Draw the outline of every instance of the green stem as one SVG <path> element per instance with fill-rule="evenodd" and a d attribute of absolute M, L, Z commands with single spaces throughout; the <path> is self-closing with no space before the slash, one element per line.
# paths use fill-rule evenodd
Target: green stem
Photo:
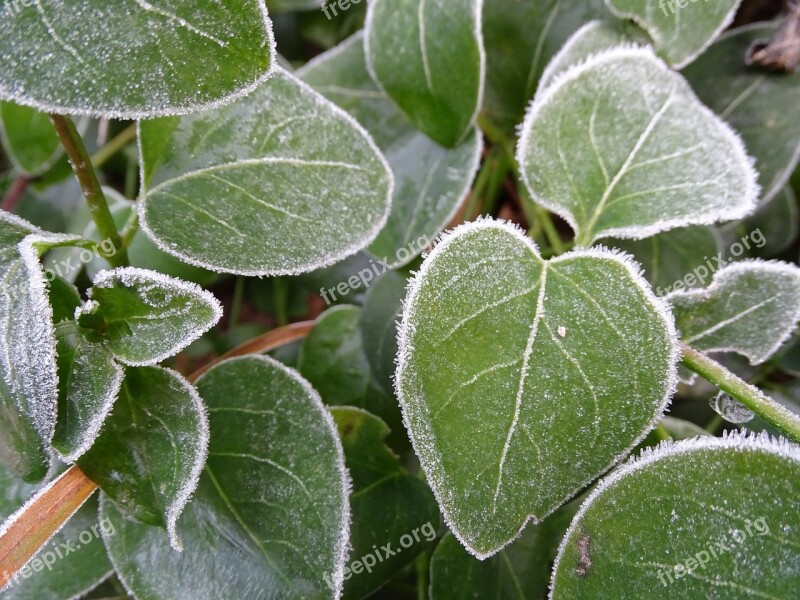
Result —
<path fill-rule="evenodd" d="M 98 178 L 82 140 L 72 120 L 67 116 L 52 114 L 50 118 L 65 150 L 70 163 L 82 189 L 94 221 L 101 239 L 109 239 L 116 250 L 105 257 L 112 266 L 124 266 L 128 264 L 127 252 L 123 244 L 114 222 Z"/>
<path fill-rule="evenodd" d="M 482 204 L 481 200 L 484 195 L 484 191 L 487 187 L 491 179 L 496 161 L 496 153 L 491 151 L 485 160 L 476 179 L 465 208 L 464 217 L 465 221 L 470 221 L 482 211 Z"/>
<path fill-rule="evenodd" d="M 285 278 L 277 277 L 273 279 L 274 291 L 275 313 L 278 327 L 286 326 L 289 323 L 288 310 L 289 286 Z"/>
<path fill-rule="evenodd" d="M 423 551 L 417 558 L 415 563 L 417 575 L 417 600 L 428 600 L 428 579 L 429 559 L 427 551 Z"/>
<path fill-rule="evenodd" d="M 91 156 L 91 162 L 95 169 L 99 168 L 118 152 L 125 148 L 129 143 L 135 139 L 137 131 L 135 122 L 129 126 L 117 135 L 100 149 L 95 154 Z"/>
<path fill-rule="evenodd" d="M 749 384 L 715 361 L 688 346 L 683 343 L 682 347 L 683 355 L 683 365 L 718 387 L 736 400 L 780 430 L 795 442 L 800 442 L 800 418 L 767 396 L 759 389 Z"/>
<path fill-rule="evenodd" d="M 228 325 L 228 330 L 232 329 L 239 321 L 245 288 L 245 277 L 237 277 L 235 281 L 234 292 L 230 314 Z"/>

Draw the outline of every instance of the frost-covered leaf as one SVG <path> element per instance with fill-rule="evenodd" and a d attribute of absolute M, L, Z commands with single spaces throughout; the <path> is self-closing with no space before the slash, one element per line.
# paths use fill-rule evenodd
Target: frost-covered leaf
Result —
<path fill-rule="evenodd" d="M 479 165 L 483 137 L 477 132 L 470 133 L 465 140 L 453 149 L 444 148 L 416 129 L 389 98 L 373 82 L 366 67 L 362 34 L 357 34 L 309 63 L 298 75 L 318 91 L 347 111 L 361 123 L 375 139 L 386 157 L 394 175 L 395 185 L 391 211 L 386 224 L 369 248 L 369 252 L 391 268 L 405 265 L 418 255 L 452 219 L 467 192 Z"/>
<path fill-rule="evenodd" d="M 596 20 L 588 23 L 575 32 L 566 42 L 556 55 L 551 59 L 541 76 L 536 93 L 537 98 L 541 96 L 545 90 L 570 68 L 579 64 L 594 54 L 622 45 L 637 42 L 646 45 L 647 41 L 644 33 L 633 27 L 629 22 Z"/>
<path fill-rule="evenodd" d="M 632 254 L 642 266 L 646 277 L 656 291 L 657 295 L 663 296 L 672 291 L 676 286 L 701 287 L 708 282 L 715 269 L 719 268 L 717 261 L 719 243 L 717 234 L 712 228 L 703 226 L 692 226 L 663 232 L 643 240 L 607 240 L 608 245 Z"/>
<path fill-rule="evenodd" d="M 49 115 L 32 108 L 23 106 L 10 102 L 0 102 L 0 133 L 4 149 L 17 170 L 29 176 L 36 176 L 48 170 L 63 153 L 63 148 L 50 120 Z"/>
<path fill-rule="evenodd" d="M 12 585 L 5 588 L 0 596 L 4 600 L 73 600 L 97 585 L 113 571 L 100 536 L 104 527 L 112 535 L 114 530 L 108 522 L 98 523 L 98 500 L 94 497 L 86 501 L 82 506 L 14 579 Z M 0 488 L 3 492 L 0 496 L 0 521 L 4 520 L 27 502 L 36 492 L 36 486 L 23 483 L 0 464 Z"/>
<path fill-rule="evenodd" d="M 368 6 L 365 44 L 368 66 L 373 78 L 408 116 L 418 129 L 445 147 L 454 147 L 466 138 L 471 130 L 482 102 L 485 73 L 485 58 L 481 33 L 482 0 L 449 0 L 442 2 L 423 0 L 371 0 Z"/>
<path fill-rule="evenodd" d="M 45 475 L 49 456 L 47 450 L 55 428 L 57 400 L 56 341 L 52 319 L 53 313 L 48 301 L 47 285 L 39 259 L 40 253 L 51 247 L 70 242 L 76 239 L 64 236 L 44 237 L 30 224 L 4 211 L 0 215 L 0 322 L 5 323 L 0 332 L 0 452 L 0 460 L 17 475 L 28 481 L 38 481 Z"/>
<path fill-rule="evenodd" d="M 329 309 L 318 318 L 312 331 L 305 339 L 300 352 L 298 370 L 320 394 L 324 402 L 330 406 L 346 405 L 360 407 L 378 416 L 388 423 L 394 434 L 392 438 L 393 444 L 405 438 L 399 409 L 393 394 L 383 389 L 373 376 L 363 343 L 362 332 L 360 325 L 361 309 L 351 305 L 341 305 Z"/>
<path fill-rule="evenodd" d="M 367 596 L 381 586 L 393 575 L 407 565 L 435 539 L 440 522 L 438 506 L 428 486 L 418 478 L 408 473 L 384 442 L 390 431 L 382 420 L 360 409 L 347 407 L 337 407 L 330 410 L 342 439 L 346 464 L 353 481 L 353 490 L 350 498 L 352 514 L 350 564 L 351 574 L 346 573 L 343 598 L 347 600 L 358 600 Z M 352 572 L 356 559 L 369 566 L 369 572 L 357 567 L 358 573 Z"/>
<path fill-rule="evenodd" d="M 397 325 L 402 315 L 402 302 L 405 296 L 407 280 L 397 272 L 390 271 L 379 278 L 370 288 L 366 296 L 360 322 L 361 333 L 365 352 L 372 372 L 376 380 L 389 395 L 394 393 L 393 379 L 397 352 Z"/>
<path fill-rule="evenodd" d="M 563 74 L 531 105 L 523 126 L 517 154 L 523 177 L 534 200 L 567 220 L 576 232 L 578 243 L 584 246 L 607 236 L 640 239 L 672 228 L 741 218 L 754 210 L 758 194 L 755 171 L 740 139 L 729 127 L 698 101 L 688 84 L 647 49 L 623 47 L 600 53 Z"/>
<path fill-rule="evenodd" d="M 791 335 L 800 319 L 800 268 L 786 263 L 759 261 L 741 261 L 730 265 L 715 273 L 711 285 L 704 289 L 676 292 L 668 295 L 683 342 L 701 351 L 710 352 L 735 352 L 747 357 L 752 364 L 760 364 L 772 356 Z"/>
<path fill-rule="evenodd" d="M 270 23 L 263 0 L 234 0 L 224 3 L 166 0 L 134 0 L 118 3 L 95 0 L 68 3 L 51 0 L 29 0 L 8 5 L 0 25 L 0 36 L 5 42 L 0 50 L 0 98 L 52 112 L 135 119 L 204 110 L 249 92 L 269 75 L 274 63 L 274 45 Z"/>
<path fill-rule="evenodd" d="M 774 197 L 788 180 L 800 160 L 800 104 L 797 100 L 800 93 L 800 72 L 793 74 L 782 74 L 767 72 L 747 66 L 742 58 L 750 46 L 757 41 L 774 37 L 777 26 L 768 24 L 758 24 L 734 30 L 724 35 L 684 72 L 699 98 L 741 134 L 749 153 L 755 158 L 764 202 Z"/>
<path fill-rule="evenodd" d="M 675 68 L 682 68 L 697 58 L 733 20 L 742 0 L 606 0 L 611 11 L 622 19 L 631 19 L 645 29 L 651 36 L 660 55 Z"/>
<path fill-rule="evenodd" d="M 212 294 L 193 284 L 142 269 L 126 267 L 108 271 L 101 271 L 87 293 L 89 300 L 77 312 L 78 324 L 99 334 L 116 358 L 128 365 L 140 366 L 158 363 L 180 351 L 207 331 L 220 320 L 222 307 Z"/>
<path fill-rule="evenodd" d="M 178 531 L 186 546 L 182 553 L 174 553 L 158 530 L 124 519 L 107 499 L 102 501 L 101 514 L 110 518 L 118 533 L 105 541 L 120 578 L 139 600 L 195 600 L 202 598 L 338 599 L 341 590 L 349 527 L 349 482 L 335 425 L 314 390 L 295 372 L 266 357 L 247 357 L 222 362 L 197 381 L 198 389 L 209 407 L 211 438 L 208 461 L 197 490 L 179 522 Z"/>
<path fill-rule="evenodd" d="M 125 514 L 146 523 L 167 528 L 169 545 L 176 549 L 183 548 L 176 530 L 176 523 L 195 489 L 206 458 L 209 430 L 203 403 L 194 388 L 176 372 L 158 367 L 130 367 L 125 369 L 124 380 L 118 397 L 97 438 L 89 450 L 78 459 L 78 465 L 84 473 L 111 497 Z"/>
<path fill-rule="evenodd" d="M 749 438 L 736 433 L 722 439 L 709 437 L 670 444 L 644 452 L 641 458 L 618 469 L 600 483 L 584 503 L 563 540 L 555 568 L 551 599 L 556 600 L 571 598 L 789 598 L 800 586 L 800 550 L 796 534 L 800 526 L 796 502 L 800 489 L 800 450 L 796 445 L 762 436 Z"/>
<path fill-rule="evenodd" d="M 88 449 L 95 439 L 119 392 L 124 372 L 108 350 L 100 344 L 90 341 L 74 322 L 65 321 L 56 326 L 58 376 L 59 389 L 57 422 L 52 444 L 67 463 L 73 462 Z"/>
<path fill-rule="evenodd" d="M 629 257 L 601 249 L 576 251 L 545 262 L 531 241 L 518 230 L 499 222 L 481 222 L 459 227 L 429 255 L 409 290 L 400 327 L 397 390 L 414 447 L 452 531 L 478 557 L 488 557 L 514 539 L 529 519 L 538 522 L 625 455 L 643 437 L 661 415 L 673 391 L 677 353 L 674 329 L 665 303 L 656 298 Z"/>
<path fill-rule="evenodd" d="M 350 116 L 282 69 L 250 95 L 219 110 L 180 118 L 146 121 L 140 124 L 141 157 L 145 195 L 140 205 L 141 226 L 161 248 L 195 266 L 244 275 L 296 274 L 332 264 L 368 245 L 384 225 L 390 208 L 392 177 L 387 164 L 369 136 Z"/>
<path fill-rule="evenodd" d="M 488 0 L 483 3 L 483 35 L 487 58 L 486 88 L 483 108 L 497 125 L 509 131 L 523 121 L 525 108 L 536 90 L 546 64 L 560 50 L 571 34 L 589 21 L 605 17 L 612 18 L 603 0 L 543 0 L 531 1 L 509 0 Z"/>

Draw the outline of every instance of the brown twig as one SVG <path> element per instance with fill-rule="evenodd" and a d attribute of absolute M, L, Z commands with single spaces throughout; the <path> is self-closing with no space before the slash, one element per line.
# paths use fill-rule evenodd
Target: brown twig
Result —
<path fill-rule="evenodd" d="M 24 175 L 19 175 L 11 185 L 6 192 L 0 204 L 1 209 L 9 212 L 13 211 L 17 204 L 18 204 L 32 179 Z"/>

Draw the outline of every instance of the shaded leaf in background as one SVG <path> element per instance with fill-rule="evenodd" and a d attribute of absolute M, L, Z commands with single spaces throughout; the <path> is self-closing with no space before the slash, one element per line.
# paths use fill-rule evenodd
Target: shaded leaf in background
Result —
<path fill-rule="evenodd" d="M 49 169 L 63 154 L 63 149 L 48 114 L 29 107 L 21 106 L 12 102 L 0 102 L 0 134 L 6 154 L 17 170 L 28 176 L 40 175 Z"/>
<path fill-rule="evenodd" d="M 170 546 L 178 550 L 183 547 L 176 531 L 176 523 L 195 489 L 206 458 L 209 431 L 204 406 L 195 389 L 174 371 L 157 367 L 131 367 L 126 369 L 121 391 L 97 438 L 89 450 L 78 459 L 80 469 L 113 499 L 125 514 L 146 523 L 167 528 Z"/>
<path fill-rule="evenodd" d="M 509 131 L 523 121 L 525 109 L 536 90 L 545 67 L 550 60 L 562 47 L 572 33 L 591 20 L 611 16 L 602 0 L 538 0 L 534 2 L 519 0 L 488 0 L 483 3 L 483 34 L 487 57 L 486 89 L 483 108 L 497 125 Z"/>
<path fill-rule="evenodd" d="M 104 528 L 108 535 L 113 535 L 113 528 L 110 523 L 98 523 L 98 503 L 96 496 L 89 499 L 66 523 L 17 576 L 10 587 L 6 587 L 0 596 L 4 600 L 73 600 L 97 585 L 113 571 L 100 536 Z M 0 496 L 0 521 L 4 520 L 27 502 L 37 491 L 36 486 L 23 483 L 0 464 L 0 488 L 3 492 Z"/>
<path fill-rule="evenodd" d="M 694 61 L 717 37 L 731 23 L 742 0 L 685 1 L 681 0 L 605 0 L 613 13 L 623 19 L 631 19 L 647 31 L 653 39 L 658 53 L 672 66 L 679 69 Z"/>
<path fill-rule="evenodd" d="M 770 200 L 761 204 L 756 212 L 746 219 L 719 227 L 720 232 L 725 240 L 725 245 L 731 246 L 744 239 L 753 240 L 745 255 L 760 258 L 773 258 L 790 249 L 797 239 L 800 228 L 797 199 L 793 190 L 790 186 L 786 186 Z"/>
<path fill-rule="evenodd" d="M 601 481 L 584 503 L 562 541 L 550 596 L 554 600 L 603 597 L 626 598 L 662 597 L 689 598 L 790 598 L 800 585 L 800 550 L 794 534 L 800 526 L 795 500 L 800 492 L 800 451 L 796 445 L 762 436 L 754 437 L 732 434 L 722 439 L 709 437 L 681 442 L 646 450 L 638 460 L 626 464 Z"/>
<path fill-rule="evenodd" d="M 449 0 L 445 2 L 430 2 L 426 0 L 371 0 L 368 6 L 365 43 L 368 68 L 374 79 L 408 116 L 418 129 L 445 147 L 454 147 L 466 138 L 474 123 L 482 102 L 485 76 L 485 56 L 481 34 L 482 0 Z"/>
<path fill-rule="evenodd" d="M 333 407 L 331 412 L 342 439 L 346 464 L 353 481 L 353 490 L 350 497 L 352 516 L 349 563 L 351 570 L 356 561 L 371 563 L 370 570 L 346 575 L 343 598 L 347 600 L 360 600 L 379 588 L 397 572 L 407 565 L 435 539 L 440 523 L 439 509 L 432 492 L 422 480 L 408 473 L 384 442 L 390 430 L 382 420 L 359 408 Z"/>
<path fill-rule="evenodd" d="M 392 392 L 385 390 L 373 376 L 365 350 L 360 322 L 362 309 L 351 305 L 342 305 L 331 308 L 319 316 L 312 331 L 304 340 L 300 353 L 298 370 L 314 387 L 328 406 L 348 405 L 365 409 L 384 420 L 392 430 L 391 440 L 393 448 L 405 441 L 406 436 L 402 424 L 400 411 Z"/>
<path fill-rule="evenodd" d="M 654 56 L 649 49 L 624 47 L 606 51 L 569 70 L 532 103 L 524 122 L 517 155 L 523 178 L 535 201 L 563 217 L 575 229 L 578 245 L 589 245 L 597 239 L 610 236 L 639 239 L 673 228 L 695 224 L 706 224 L 743 217 L 753 211 L 759 194 L 755 171 L 739 137 L 722 121 L 700 103 L 685 80 Z"/>
<path fill-rule="evenodd" d="M 754 260 L 734 263 L 717 272 L 708 288 L 673 293 L 668 296 L 682 341 L 702 352 L 735 352 L 747 357 L 752 364 L 760 364 L 772 356 L 791 335 L 800 319 L 800 270 L 797 266 L 779 262 Z"/>
<path fill-rule="evenodd" d="M 0 51 L 0 98 L 49 112 L 136 119 L 208 109 L 249 92 L 269 75 L 275 61 L 271 26 L 263 0 L 233 0 L 224 4 L 190 1 L 160 0 L 155 4 L 145 0 L 114 4 L 101 0 L 68 3 L 51 0 L 37 0 L 9 7 L 0 23 L 0 38 L 6 40 Z"/>
<path fill-rule="evenodd" d="M 90 341 L 74 322 L 66 321 L 56 325 L 58 380 L 59 387 L 58 400 L 58 415 L 52 444 L 67 463 L 72 463 L 89 448 L 96 438 L 105 419 L 109 413 L 120 389 L 123 377 L 123 370 L 115 361 L 111 353 L 101 344 Z"/>
<path fill-rule="evenodd" d="M 394 175 L 395 185 L 391 211 L 386 224 L 369 248 L 371 254 L 393 269 L 407 264 L 423 251 L 453 218 L 466 194 L 479 167 L 482 137 L 478 131 L 469 133 L 464 141 L 452 149 L 446 149 L 415 129 L 393 102 L 373 83 L 366 66 L 362 34 L 357 34 L 307 64 L 297 75 L 330 100 L 346 110 L 362 124 L 374 138 L 386 156 Z"/>
<path fill-rule="evenodd" d="M 335 426 L 315 391 L 294 371 L 267 357 L 244 357 L 223 362 L 206 373 L 196 384 L 209 409 L 211 436 L 208 461 L 197 490 L 179 522 L 178 531 L 186 546 L 182 553 L 174 553 L 159 530 L 124 519 L 107 498 L 101 502 L 101 514 L 110 518 L 118 533 L 105 541 L 123 583 L 141 600 L 188 600 L 225 598 L 318 600 L 340 597 L 349 529 L 349 478 L 345 470 L 343 452 Z M 325 585 L 328 574 L 332 587 Z"/>
<path fill-rule="evenodd" d="M 483 221 L 459 227 L 434 249 L 411 284 L 400 326 L 397 389 L 413 445 L 451 530 L 469 550 L 481 559 L 492 555 L 514 539 L 528 521 L 539 522 L 623 456 L 656 424 L 674 390 L 677 354 L 675 332 L 666 305 L 656 297 L 628 256 L 599 249 L 575 251 L 544 262 L 531 240 L 520 231 L 501 222 Z"/>
<path fill-rule="evenodd" d="M 116 358 L 128 365 L 140 366 L 158 363 L 180 351 L 215 325 L 222 316 L 222 307 L 213 295 L 194 284 L 169 277 L 156 272 L 129 267 L 107 271 L 102 271 L 96 276 L 93 286 L 87 291 L 88 301 L 79 309 L 77 319 L 81 327 L 89 328 L 102 339 Z"/>
<path fill-rule="evenodd" d="M 605 242 L 608 246 L 620 249 L 631 254 L 642 266 L 646 277 L 660 297 L 668 293 L 679 283 L 684 286 L 687 275 L 691 275 L 690 282 L 695 282 L 689 287 L 701 287 L 709 281 L 714 269 L 718 267 L 716 260 L 719 250 L 718 236 L 712 228 L 704 226 L 693 226 L 666 231 L 642 240 L 626 240 L 610 239 Z M 700 275 L 705 274 L 705 279 L 700 279 L 695 273 L 697 269 Z"/>
<path fill-rule="evenodd" d="M 776 25 L 758 24 L 729 31 L 714 44 L 693 64 L 685 70 L 684 74 L 701 100 L 741 134 L 749 153 L 755 158 L 762 190 L 761 201 L 766 202 L 780 192 L 800 160 L 800 104 L 796 101 L 800 93 L 800 72 L 790 75 L 766 71 L 744 65 L 744 54 L 754 42 L 763 39 L 770 39 L 775 35 Z"/>
<path fill-rule="evenodd" d="M 372 243 L 388 217 L 393 184 L 390 169 L 372 140 L 350 116 L 284 70 L 280 69 L 268 81 L 242 100 L 221 109 L 185 117 L 141 122 L 139 129 L 144 193 L 139 212 L 144 231 L 164 250 L 195 266 L 242 275 L 298 274 L 335 263 Z"/>

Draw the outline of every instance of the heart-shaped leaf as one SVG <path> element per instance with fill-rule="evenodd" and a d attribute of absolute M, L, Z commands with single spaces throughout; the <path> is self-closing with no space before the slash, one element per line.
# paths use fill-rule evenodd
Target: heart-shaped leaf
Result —
<path fill-rule="evenodd" d="M 98 523 L 98 503 L 95 495 L 86 501 L 53 537 L 11 581 L 2 591 L 0 595 L 4 600 L 69 600 L 79 597 L 108 577 L 113 570 L 100 535 L 104 531 L 111 536 L 115 532 L 109 522 Z M 26 503 L 37 491 L 36 486 L 23 483 L 0 464 L 0 488 L 4 491 L 0 498 L 0 521 L 4 520 Z"/>
<path fill-rule="evenodd" d="M 331 411 L 342 439 L 346 464 L 353 480 L 353 491 L 350 498 L 353 518 L 350 540 L 351 547 L 349 569 L 345 573 L 344 600 L 357 600 L 364 598 L 379 588 L 395 574 L 407 565 L 435 539 L 440 521 L 439 511 L 434 496 L 424 482 L 407 472 L 384 442 L 390 431 L 387 425 L 378 418 L 360 409 L 347 407 L 335 407 Z M 367 569 L 355 566 L 357 560 Z"/>
<path fill-rule="evenodd" d="M 213 107 L 250 91 L 270 74 L 274 61 L 274 42 L 264 0 L 234 0 L 224 4 L 198 1 L 142 0 L 111 4 L 103 0 L 67 3 L 50 0 L 28 0 L 8 4 L 0 25 L 0 38 L 5 40 L 0 52 L 0 97 L 49 112 L 92 115 L 130 119 L 191 112 Z"/>
<path fill-rule="evenodd" d="M 213 295 L 194 284 L 142 269 L 126 267 L 109 271 L 100 271 L 88 293 L 89 301 L 78 310 L 77 320 L 81 326 L 97 332 L 117 359 L 128 365 L 141 366 L 155 364 L 173 355 L 201 336 L 220 320 L 222 307 Z"/>
<path fill-rule="evenodd" d="M 393 185 L 391 171 L 373 141 L 350 116 L 282 69 L 250 95 L 222 109 L 181 118 L 147 121 L 140 124 L 141 156 L 145 194 L 140 207 L 141 226 L 162 249 L 196 266 L 245 275 L 295 274 L 330 265 L 368 245 L 384 225 L 389 211 Z"/>
<path fill-rule="evenodd" d="M 632 20 L 648 31 L 654 41 L 657 50 L 673 67 L 680 69 L 695 60 L 733 20 L 742 0 L 606 0 L 608 6 L 619 18 Z"/>
<path fill-rule="evenodd" d="M 386 224 L 369 248 L 369 252 L 391 268 L 403 266 L 418 256 L 452 219 L 465 196 L 479 166 L 483 138 L 478 132 L 470 133 L 464 141 L 453 149 L 445 149 L 412 126 L 392 100 L 376 87 L 367 70 L 362 35 L 357 34 L 305 66 L 298 75 L 333 102 L 349 112 L 369 131 L 385 154 L 394 175 L 395 185 L 391 211 Z"/>
<path fill-rule="evenodd" d="M 396 385 L 414 447 L 450 527 L 467 549 L 482 558 L 493 554 L 515 538 L 528 520 L 540 521 L 631 450 L 661 415 L 674 389 L 677 354 L 675 334 L 667 306 L 654 295 L 628 256 L 601 249 L 576 251 L 545 262 L 529 238 L 516 229 L 499 222 L 479 222 L 459 227 L 430 253 L 409 290 L 400 330 Z"/>
<path fill-rule="evenodd" d="M 106 418 L 99 435 L 89 450 L 78 459 L 78 464 L 85 474 L 121 507 L 125 514 L 152 525 L 166 527 L 171 547 L 179 550 L 183 547 L 176 531 L 176 523 L 195 489 L 206 458 L 208 438 L 208 425 L 203 404 L 194 388 L 180 375 L 170 370 L 157 367 L 127 367 L 121 390 L 110 415 Z"/>
<path fill-rule="evenodd" d="M 42 236 L 34 226 L 4 211 L 0 211 L 0 278 L 2 285 L 0 296 L 0 319 L 5 325 L 0 332 L 0 347 L 4 348 L 0 356 L 0 459 L 13 473 L 27 481 L 38 481 L 46 474 L 49 458 L 48 447 L 55 429 L 58 393 L 56 366 L 56 339 L 52 321 L 53 313 L 48 301 L 47 284 L 39 259 L 40 253 L 51 247 L 74 242 L 77 238 L 65 236 Z"/>
<path fill-rule="evenodd" d="M 800 548 L 794 534 L 800 527 L 795 498 L 800 494 L 800 448 L 785 441 L 733 434 L 721 439 L 709 437 L 664 445 L 619 468 L 600 483 L 583 504 L 563 540 L 555 567 L 550 598 L 556 600 L 571 598 L 789 598 L 800 588 Z"/>
<path fill-rule="evenodd" d="M 774 38 L 777 25 L 758 24 L 736 29 L 724 35 L 684 72 L 699 98 L 741 134 L 750 154 L 755 157 L 762 190 L 762 202 L 766 202 L 777 194 L 789 178 L 800 160 L 800 105 L 797 101 L 800 90 L 800 72 L 793 74 L 779 74 L 766 72 L 746 65 L 742 58 L 753 43 L 760 40 Z"/>
<path fill-rule="evenodd" d="M 369 69 L 374 79 L 408 116 L 418 129 L 445 147 L 454 147 L 467 137 L 471 130 L 482 102 L 485 73 L 485 53 L 482 45 L 481 26 L 482 0 L 449 0 L 445 2 L 430 2 L 426 0 L 372 0 L 368 6 L 365 45 Z"/>
<path fill-rule="evenodd" d="M 109 413 L 120 389 L 123 377 L 123 369 L 118 365 L 109 351 L 101 344 L 90 341 L 73 321 L 65 321 L 56 325 L 58 377 L 59 389 L 57 422 L 52 444 L 67 463 L 72 463 L 89 448 L 96 438 L 105 419 Z"/>
<path fill-rule="evenodd" d="M 118 533 L 105 541 L 122 582 L 141 600 L 191 600 L 202 598 L 334 599 L 340 597 L 349 529 L 349 479 L 345 470 L 342 449 L 333 421 L 314 390 L 294 371 L 267 357 L 245 357 L 220 363 L 197 381 L 198 389 L 209 407 L 211 436 L 207 465 L 194 496 L 177 527 L 186 547 L 181 554 L 172 551 L 158 530 L 123 518 L 108 499 L 101 500 L 101 515 L 110 519 Z"/>
<path fill-rule="evenodd" d="M 688 84 L 647 49 L 623 47 L 598 54 L 563 74 L 531 105 L 523 126 L 517 154 L 523 177 L 535 201 L 567 220 L 576 232 L 578 243 L 584 246 L 606 236 L 640 239 L 668 229 L 695 224 L 706 224 L 743 217 L 753 211 L 759 194 L 755 171 L 740 139 L 729 127 L 698 101 Z"/>
<path fill-rule="evenodd" d="M 800 319 L 800 269 L 787 263 L 756 261 L 740 261 L 715 273 L 711 285 L 705 289 L 675 292 L 668 296 L 674 312 L 677 326 L 685 343 L 705 352 L 735 352 L 747 357 L 753 365 L 760 364 L 772 356 L 791 335 Z"/>

